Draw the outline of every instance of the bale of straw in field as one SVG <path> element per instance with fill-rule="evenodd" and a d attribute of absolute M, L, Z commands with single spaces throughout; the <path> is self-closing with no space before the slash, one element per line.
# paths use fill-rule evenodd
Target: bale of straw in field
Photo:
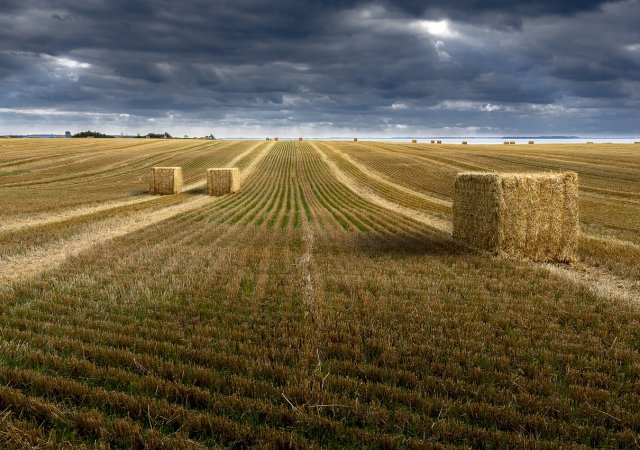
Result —
<path fill-rule="evenodd" d="M 509 145 L 509 142 L 508 141 L 504 141 L 503 145 L 504 144 L 505 145 Z"/>
<path fill-rule="evenodd" d="M 534 141 L 528 141 L 528 144 L 534 144 Z"/>
<path fill-rule="evenodd" d="M 442 141 L 441 140 L 437 140 L 437 144 L 442 144 Z"/>
<path fill-rule="evenodd" d="M 579 233 L 578 210 L 578 178 L 575 172 L 557 173 L 469 173 L 460 173 L 455 181 L 453 233 L 455 239 L 469 246 L 507 257 L 540 261 L 569 262 L 575 260 Z"/>
<path fill-rule="evenodd" d="M 238 168 L 211 168 L 207 170 L 207 182 L 208 194 L 212 196 L 220 196 L 231 193 L 234 193 L 238 191 L 240 187 L 240 173 Z"/>
<path fill-rule="evenodd" d="M 592 141 L 589 141 L 585 143 L 589 144 L 594 144 L 594 142 Z"/>
<path fill-rule="evenodd" d="M 183 180 L 182 167 L 151 167 L 150 184 L 150 193 L 162 195 L 175 194 L 182 192 Z"/>
<path fill-rule="evenodd" d="M 301 137 L 299 137 L 299 141 L 303 141 L 303 138 Z"/>
<path fill-rule="evenodd" d="M 510 143 L 511 145 L 515 145 L 517 143 L 515 141 L 511 141 Z"/>
<path fill-rule="evenodd" d="M 430 142 L 431 144 L 435 144 L 435 140 L 431 140 Z"/>
<path fill-rule="evenodd" d="M 412 142 L 414 144 L 418 143 L 417 142 L 417 140 L 413 139 Z"/>
<path fill-rule="evenodd" d="M 353 141 L 356 142 L 358 141 L 358 138 L 353 138 Z"/>
<path fill-rule="evenodd" d="M 279 138 L 278 137 L 274 137 L 274 141 L 279 141 Z"/>
<path fill-rule="evenodd" d="M 467 145 L 468 144 L 467 141 L 462 141 L 462 145 Z"/>

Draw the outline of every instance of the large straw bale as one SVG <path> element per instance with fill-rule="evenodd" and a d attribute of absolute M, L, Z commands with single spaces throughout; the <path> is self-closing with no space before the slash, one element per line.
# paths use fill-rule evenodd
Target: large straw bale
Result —
<path fill-rule="evenodd" d="M 211 168 L 207 170 L 207 180 L 208 194 L 212 196 L 220 196 L 231 193 L 234 193 L 238 191 L 240 187 L 240 173 L 238 168 Z"/>
<path fill-rule="evenodd" d="M 153 194 L 157 194 L 164 195 L 182 193 L 183 181 L 182 167 L 151 167 L 150 184 L 150 192 Z"/>
<path fill-rule="evenodd" d="M 455 184 L 453 234 L 454 238 L 472 247 L 489 251 L 502 256 L 539 261 L 571 262 L 575 259 L 579 233 L 578 210 L 578 178 L 575 172 L 557 173 L 477 173 L 472 172 L 458 174 Z"/>

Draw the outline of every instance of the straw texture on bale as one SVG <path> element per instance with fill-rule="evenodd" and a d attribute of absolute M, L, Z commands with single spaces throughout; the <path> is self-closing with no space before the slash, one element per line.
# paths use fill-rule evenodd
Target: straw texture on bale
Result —
<path fill-rule="evenodd" d="M 220 196 L 231 193 L 234 193 L 238 191 L 240 187 L 240 173 L 238 168 L 211 168 L 207 170 L 207 182 L 208 194 L 212 196 Z"/>
<path fill-rule="evenodd" d="M 538 261 L 569 262 L 575 260 L 579 231 L 578 200 L 578 178 L 575 172 L 550 174 L 498 173 L 470 173 L 460 173 L 455 180 L 453 235 L 455 239 L 471 247 L 492 252 L 501 256 Z"/>
<path fill-rule="evenodd" d="M 183 180 L 182 167 L 151 167 L 150 184 L 150 193 L 162 195 L 176 194 L 182 192 Z"/>

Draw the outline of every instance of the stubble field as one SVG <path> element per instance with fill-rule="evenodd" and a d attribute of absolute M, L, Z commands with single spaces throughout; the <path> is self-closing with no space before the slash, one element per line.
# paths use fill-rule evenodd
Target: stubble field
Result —
<path fill-rule="evenodd" d="M 303 141 L 227 141 L 104 139 L 0 140 L 0 447 L 206 448 L 211 447 L 382 447 L 386 448 L 463 447 L 640 447 L 640 181 L 640 145 L 542 145 L 492 146 Z M 449 239 L 455 174 L 467 171 L 577 171 L 580 178 L 581 236 L 578 262 L 571 266 L 512 261 L 472 252 Z M 149 166 L 183 166 L 186 192 L 172 196 L 147 195 Z M 207 167 L 239 166 L 243 183 L 238 194 L 208 197 L 203 182 Z"/>

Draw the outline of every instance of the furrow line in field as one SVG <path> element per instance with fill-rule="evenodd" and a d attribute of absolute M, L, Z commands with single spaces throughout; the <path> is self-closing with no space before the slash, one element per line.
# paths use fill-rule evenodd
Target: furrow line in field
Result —
<path fill-rule="evenodd" d="M 339 181 L 350 189 L 356 194 L 373 203 L 384 208 L 409 217 L 428 226 L 440 231 L 451 233 L 452 227 L 450 222 L 435 216 L 429 215 L 423 212 L 414 210 L 394 203 L 385 199 L 358 183 L 339 168 L 335 162 L 328 158 L 325 152 L 320 149 L 315 143 L 309 144 L 318 152 L 333 174 Z"/>

